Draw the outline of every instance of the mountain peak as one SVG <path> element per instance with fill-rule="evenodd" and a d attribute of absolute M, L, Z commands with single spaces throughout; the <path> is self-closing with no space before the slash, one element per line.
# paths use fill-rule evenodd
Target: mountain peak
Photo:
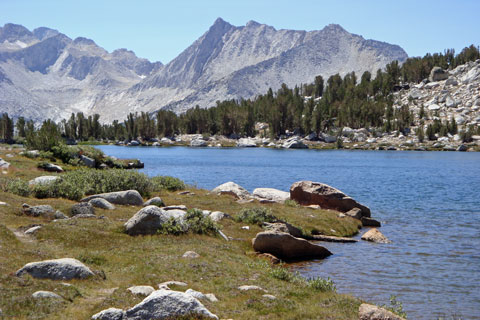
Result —
<path fill-rule="evenodd" d="M 35 36 L 40 41 L 50 37 L 55 36 L 59 34 L 59 31 L 45 27 L 40 27 L 33 30 L 34 37 Z"/>
<path fill-rule="evenodd" d="M 329 25 L 325 26 L 323 30 L 327 31 L 338 32 L 347 32 L 341 25 L 337 24 L 327 24 Z"/>
<path fill-rule="evenodd" d="M 25 38 L 29 38 L 33 36 L 31 32 L 28 29 L 21 25 L 10 23 L 8 23 L 3 26 L 3 28 L 0 27 L 0 42 L 2 42 L 6 40 L 10 41 L 21 40 Z"/>
<path fill-rule="evenodd" d="M 81 37 L 77 37 L 74 41 L 73 40 L 74 44 L 88 45 L 92 45 L 97 46 L 96 43 L 92 40 L 87 38 Z"/>

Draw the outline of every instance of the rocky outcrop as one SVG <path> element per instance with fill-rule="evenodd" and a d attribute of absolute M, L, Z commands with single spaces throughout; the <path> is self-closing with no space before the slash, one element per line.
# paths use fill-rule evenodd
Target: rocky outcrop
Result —
<path fill-rule="evenodd" d="M 160 207 L 164 207 L 165 205 L 163 201 L 160 197 L 155 197 L 146 201 L 143 205 L 144 207 L 148 206 L 153 205 Z"/>
<path fill-rule="evenodd" d="M 16 276 L 21 276 L 26 273 L 30 274 L 34 278 L 58 280 L 84 279 L 94 275 L 90 269 L 78 260 L 70 258 L 61 258 L 63 259 L 48 260 L 37 262 L 28 263 L 16 272 Z"/>
<path fill-rule="evenodd" d="M 53 183 L 59 179 L 61 178 L 58 176 L 39 176 L 41 177 L 37 177 L 29 181 L 29 185 L 45 185 Z"/>
<path fill-rule="evenodd" d="M 278 232 L 266 231 L 258 233 L 252 241 L 254 250 L 263 253 L 269 253 L 283 260 L 291 260 L 315 258 L 324 258 L 332 254 L 330 251 L 323 247 L 313 244 L 306 240 L 294 237 L 288 233 Z"/>
<path fill-rule="evenodd" d="M 87 203 L 94 207 L 106 210 L 114 210 L 115 208 L 115 206 L 108 201 L 102 198 L 96 198 L 92 199 Z"/>
<path fill-rule="evenodd" d="M 239 185 L 233 182 L 228 182 L 218 186 L 212 190 L 212 193 L 219 194 L 226 194 L 231 195 L 237 198 L 238 199 L 248 199 L 250 196 L 249 192 L 245 189 Z"/>
<path fill-rule="evenodd" d="M 356 201 L 339 190 L 328 185 L 321 183 L 309 181 L 301 181 L 293 184 L 290 189 L 290 199 L 294 200 L 301 205 L 318 205 L 323 209 L 331 209 L 343 212 L 347 212 L 354 208 L 359 208 L 362 212 L 362 216 L 370 217 L 370 209 Z"/>
<path fill-rule="evenodd" d="M 87 202 L 93 199 L 98 198 L 102 198 L 113 204 L 122 205 L 129 205 L 140 206 L 144 203 L 143 199 L 138 191 L 134 190 L 128 190 L 126 191 L 121 191 L 92 195 L 82 199 L 81 202 Z"/>
<path fill-rule="evenodd" d="M 95 215 L 95 211 L 93 205 L 88 202 L 82 202 L 84 203 L 79 203 L 75 204 L 71 207 L 70 212 L 72 216 L 83 215 Z"/>
<path fill-rule="evenodd" d="M 439 67 L 433 67 L 430 73 L 429 77 L 429 81 L 432 82 L 440 81 L 445 80 L 449 77 L 448 72 Z"/>
<path fill-rule="evenodd" d="M 207 318 L 218 319 L 218 317 L 205 308 L 197 299 L 188 294 L 182 292 L 160 289 L 152 293 L 140 303 L 133 307 L 127 310 L 125 315 L 128 320 L 171 319 L 185 315 L 199 316 Z"/>
<path fill-rule="evenodd" d="M 50 205 L 44 205 L 30 206 L 27 204 L 23 204 L 22 207 L 23 213 L 27 214 L 25 215 L 30 215 L 34 217 L 44 216 L 48 215 L 52 215 L 56 212 L 55 211 Z"/>
<path fill-rule="evenodd" d="M 378 229 L 374 228 L 371 229 L 362 235 L 361 239 L 364 240 L 379 243 L 390 243 L 391 241 L 386 238 Z"/>
<path fill-rule="evenodd" d="M 284 203 L 286 199 L 287 200 L 291 198 L 289 192 L 286 192 L 279 190 L 271 188 L 256 188 L 253 192 L 252 194 L 255 198 L 260 199 L 270 200 L 275 202 Z"/>
<path fill-rule="evenodd" d="M 359 310 L 359 320 L 405 320 L 405 319 L 383 308 L 373 305 L 364 303 L 360 305 Z"/>

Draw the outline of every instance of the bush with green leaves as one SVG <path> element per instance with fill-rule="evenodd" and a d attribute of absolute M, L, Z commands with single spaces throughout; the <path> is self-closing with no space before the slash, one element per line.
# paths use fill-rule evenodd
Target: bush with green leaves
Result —
<path fill-rule="evenodd" d="M 403 310 L 403 306 L 402 302 L 398 301 L 396 296 L 395 295 L 391 295 L 390 298 L 390 306 L 386 305 L 382 305 L 382 307 L 396 314 L 401 317 L 405 318 L 406 320 L 407 316 L 407 313 Z"/>
<path fill-rule="evenodd" d="M 296 201 L 291 199 L 287 199 L 286 201 L 285 199 L 284 205 L 290 207 L 298 207 L 299 205 Z"/>
<path fill-rule="evenodd" d="M 258 207 L 254 208 L 244 208 L 234 217 L 235 221 L 239 222 L 243 222 L 251 224 L 256 224 L 260 225 L 266 222 L 272 223 L 278 221 L 277 217 L 271 214 L 271 210 L 263 207 Z"/>
<path fill-rule="evenodd" d="M 306 279 L 306 285 L 310 288 L 317 291 L 325 292 L 329 291 L 336 292 L 336 286 L 333 281 L 329 277 L 326 279 L 318 277 L 316 277 L 312 278 Z"/>
<path fill-rule="evenodd" d="M 184 190 L 186 186 L 185 185 L 183 181 L 177 178 L 169 176 L 157 176 L 150 179 L 153 185 L 153 190 L 154 192 L 158 192 L 164 190 L 173 191 Z"/>
<path fill-rule="evenodd" d="M 24 197 L 28 197 L 30 195 L 31 191 L 28 182 L 21 179 L 11 179 L 13 180 L 9 180 L 6 184 L 5 191 Z"/>
<path fill-rule="evenodd" d="M 187 211 L 184 219 L 180 220 L 175 219 L 172 217 L 159 228 L 158 233 L 161 234 L 176 235 L 180 235 L 188 233 L 208 235 L 213 235 L 217 234 L 219 230 L 219 226 L 207 216 L 205 216 L 201 210 L 197 209 L 192 209 Z"/>

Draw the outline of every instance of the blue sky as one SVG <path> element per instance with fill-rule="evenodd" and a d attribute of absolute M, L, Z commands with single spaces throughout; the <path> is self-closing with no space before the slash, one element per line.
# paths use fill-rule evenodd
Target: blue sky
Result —
<path fill-rule="evenodd" d="M 216 18 L 220 17 L 234 25 L 243 25 L 250 20 L 271 25 L 278 29 L 318 30 L 331 23 L 340 24 L 349 32 L 361 35 L 368 39 L 379 40 L 400 45 L 411 56 L 423 55 L 428 52 L 440 52 L 447 48 L 453 48 L 458 52 L 464 47 L 471 44 L 480 45 L 480 0 L 416 0 L 351 1 L 291 0 L 249 0 L 237 1 L 219 0 L 201 1 L 173 0 L 166 1 L 82 0 L 78 1 L 66 0 L 0 0 L 0 25 L 10 22 L 24 25 L 31 30 L 37 27 L 44 26 L 56 29 L 72 38 L 82 36 L 93 39 L 99 45 L 110 51 L 120 48 L 126 48 L 134 51 L 138 56 L 167 63 L 199 37 L 212 25 Z"/>

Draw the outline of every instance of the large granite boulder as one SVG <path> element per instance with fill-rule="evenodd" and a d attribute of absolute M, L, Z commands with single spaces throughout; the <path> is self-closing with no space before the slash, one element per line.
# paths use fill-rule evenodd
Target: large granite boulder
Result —
<path fill-rule="evenodd" d="M 390 242 L 378 229 L 374 228 L 371 229 L 362 235 L 361 239 L 367 241 L 369 241 L 379 243 L 390 243 Z"/>
<path fill-rule="evenodd" d="M 304 237 L 303 233 L 302 233 L 301 229 L 298 228 L 286 222 L 278 222 L 272 223 L 264 222 L 262 226 L 266 231 L 287 233 L 293 236 L 294 237 L 300 238 Z"/>
<path fill-rule="evenodd" d="M 331 252 L 324 247 L 313 244 L 306 240 L 294 237 L 288 233 L 271 231 L 265 231 L 257 234 L 256 236 L 252 241 L 254 250 L 263 253 L 269 253 L 283 260 L 295 260 L 309 258 L 324 258 L 332 254 Z"/>
<path fill-rule="evenodd" d="M 439 67 L 434 67 L 431 71 L 429 77 L 429 81 L 432 82 L 440 81 L 445 80 L 449 77 L 448 72 Z"/>
<path fill-rule="evenodd" d="M 133 236 L 138 235 L 151 235 L 156 234 L 159 228 L 166 222 L 171 218 L 181 222 L 186 214 L 186 212 L 182 210 L 169 210 L 167 211 L 153 205 L 149 206 L 145 207 L 140 210 L 126 222 L 124 226 L 126 233 Z"/>
<path fill-rule="evenodd" d="M 1 158 L 0 159 L 0 168 L 3 169 L 8 169 L 10 165 L 10 163 L 6 161 Z"/>
<path fill-rule="evenodd" d="M 27 204 L 23 204 L 22 207 L 23 212 L 27 215 L 30 215 L 34 217 L 50 215 L 51 214 L 52 216 L 55 212 L 55 211 L 53 207 L 49 205 L 44 205 L 30 206 Z"/>
<path fill-rule="evenodd" d="M 58 176 L 39 176 L 41 177 L 37 177 L 29 181 L 29 185 L 47 185 L 52 183 L 61 178 Z"/>
<path fill-rule="evenodd" d="M 195 139 L 191 141 L 190 144 L 191 147 L 206 147 L 208 144 L 205 140 L 201 139 Z"/>
<path fill-rule="evenodd" d="M 21 276 L 26 273 L 30 274 L 30 275 L 35 278 L 59 280 L 84 279 L 94 275 L 90 269 L 78 260 L 70 258 L 63 258 L 61 259 L 47 260 L 29 263 L 27 264 L 16 272 L 16 276 Z"/>
<path fill-rule="evenodd" d="M 95 215 L 95 211 L 93 206 L 88 202 L 82 202 L 73 205 L 70 210 L 70 212 L 72 216 L 83 215 Z"/>
<path fill-rule="evenodd" d="M 119 205 L 131 205 L 140 206 L 144 203 L 143 199 L 138 191 L 134 190 L 129 190 L 125 191 L 121 191 L 92 195 L 82 199 L 81 202 L 87 202 L 93 199 L 98 198 L 102 198 L 106 200 L 111 203 Z"/>
<path fill-rule="evenodd" d="M 248 191 L 239 185 L 233 182 L 228 182 L 218 186 L 212 190 L 213 193 L 220 194 L 226 194 L 231 195 L 239 199 L 246 199 L 250 197 L 250 195 Z"/>
<path fill-rule="evenodd" d="M 95 198 L 91 200 L 87 203 L 94 207 L 107 210 L 114 210 L 115 208 L 115 206 L 106 200 L 102 198 Z"/>
<path fill-rule="evenodd" d="M 126 310 L 126 319 L 131 320 L 169 319 L 174 319 L 181 316 L 188 315 L 193 317 L 198 316 L 206 318 L 218 319 L 218 317 L 205 308 L 204 305 L 195 298 L 188 294 L 182 292 L 160 289 L 152 293 L 141 302 L 130 309 Z"/>
<path fill-rule="evenodd" d="M 283 203 L 287 200 L 291 198 L 289 192 L 287 192 L 271 188 L 256 188 L 253 192 L 252 194 L 255 198 L 269 200 L 276 202 Z"/>
<path fill-rule="evenodd" d="M 309 181 L 300 181 L 293 184 L 290 189 L 290 199 L 294 200 L 301 205 L 318 205 L 323 209 L 331 209 L 343 212 L 347 212 L 354 208 L 359 208 L 362 212 L 362 216 L 370 217 L 370 209 L 345 194 L 341 191 L 326 184 Z"/>
<path fill-rule="evenodd" d="M 294 137 L 287 140 L 282 144 L 282 148 L 289 149 L 308 149 L 308 146 L 303 142 L 301 138 L 297 137 Z"/>
<path fill-rule="evenodd" d="M 360 305 L 359 310 L 359 320 L 405 320 L 405 319 L 383 308 L 373 305 L 364 303 Z"/>
<path fill-rule="evenodd" d="M 49 163 L 42 167 L 45 171 L 51 172 L 55 172 L 60 173 L 64 171 L 62 167 L 61 166 L 50 163 Z"/>
<path fill-rule="evenodd" d="M 254 140 L 250 138 L 242 138 L 238 140 L 236 146 L 239 147 L 257 147 L 255 140 Z"/>
<path fill-rule="evenodd" d="M 146 201 L 143 205 L 145 207 L 150 205 L 154 205 L 160 207 L 164 207 L 165 205 L 164 201 L 159 197 L 155 197 Z"/>
<path fill-rule="evenodd" d="M 80 161 L 86 166 L 90 168 L 95 168 L 96 163 L 94 159 L 87 157 L 88 156 L 81 155 L 80 157 Z"/>
<path fill-rule="evenodd" d="M 111 308 L 104 310 L 92 316 L 91 320 L 122 320 L 126 319 L 125 316 L 125 311 L 121 309 L 115 308 Z"/>

